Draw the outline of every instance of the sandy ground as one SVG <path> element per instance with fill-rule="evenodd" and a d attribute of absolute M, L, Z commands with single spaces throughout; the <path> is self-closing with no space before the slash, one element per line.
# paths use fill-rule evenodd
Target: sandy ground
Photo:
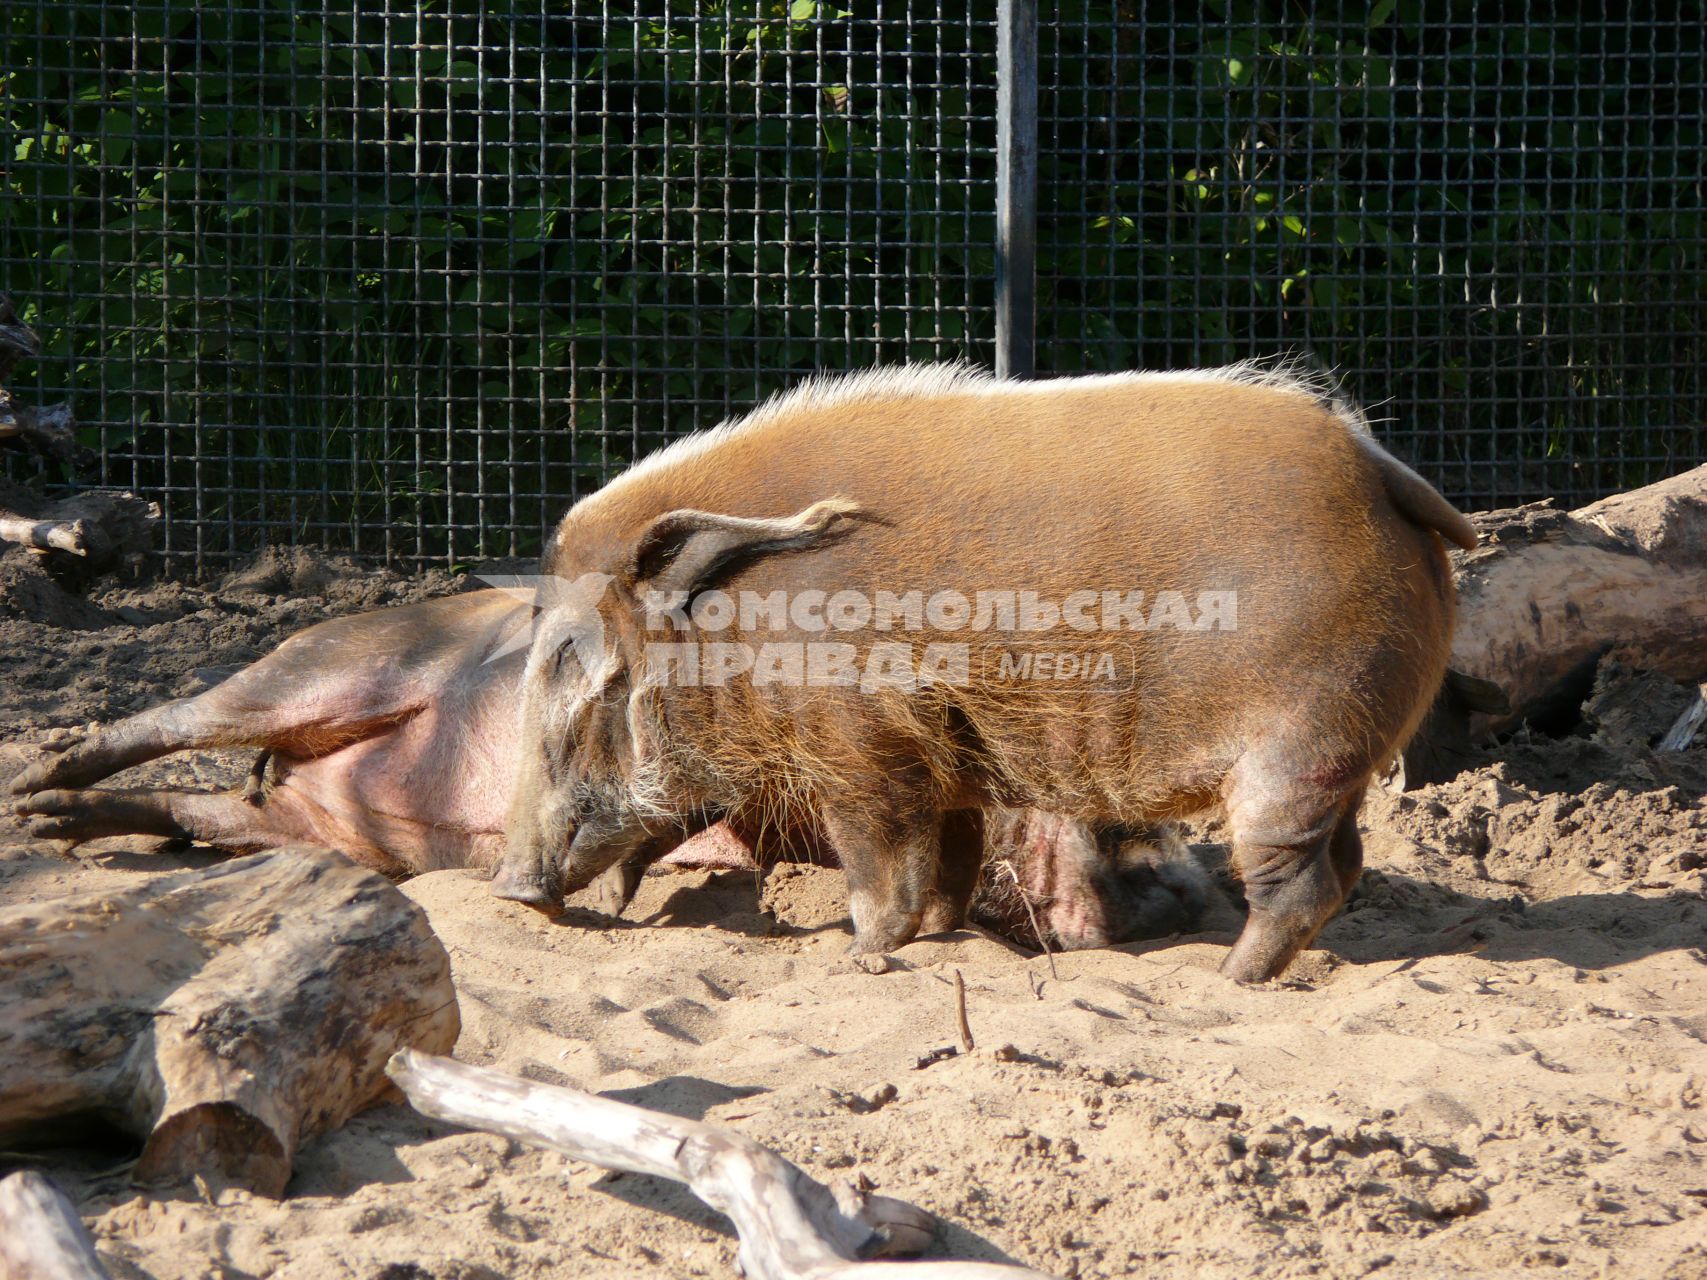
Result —
<path fill-rule="evenodd" d="M 1226 881 L 1201 935 L 1047 960 L 972 931 L 913 944 L 880 976 L 851 968 L 839 873 L 810 868 L 651 877 L 625 921 L 609 927 L 585 912 L 555 923 L 489 897 L 474 875 L 450 870 L 407 883 L 452 954 L 465 1024 L 458 1057 L 737 1127 L 821 1175 L 859 1178 L 942 1216 L 941 1255 L 1017 1260 L 1065 1276 L 1583 1276 L 1707 1278 L 1707 748 L 1661 758 L 1646 747 L 1685 695 L 1668 683 L 1621 676 L 1597 719 L 1569 738 L 1508 743 L 1449 785 L 1372 798 L 1363 814 L 1371 870 L 1344 912 L 1280 985 L 1241 990 L 1214 973 L 1240 915 Z M 0 1166 L 43 1167 L 71 1191 L 117 1276 L 470 1280 L 502 1277 L 733 1276 L 734 1241 L 723 1221 L 674 1185 L 610 1174 L 383 1106 L 305 1147 L 285 1201 L 132 1187 L 125 1144 L 0 1156 Z M 285 555 L 211 586 L 109 587 L 77 602 L 15 562 L 0 562 L 0 738 L 16 742 L 52 726 L 112 718 L 196 688 L 195 669 L 245 662 L 318 618 L 454 588 L 450 579 L 408 580 Z M 0 903 L 103 886 L 215 859 L 206 851 L 150 852 L 147 842 L 105 842 L 69 860 L 30 840 L 0 809 Z M 147 766 L 142 780 L 225 786 L 248 762 L 211 753 Z M 953 972 L 964 974 L 977 1052 L 920 1065 L 931 1050 L 953 1043 Z M 1195 852 L 1219 872 L 1225 853 L 1207 830 Z"/>

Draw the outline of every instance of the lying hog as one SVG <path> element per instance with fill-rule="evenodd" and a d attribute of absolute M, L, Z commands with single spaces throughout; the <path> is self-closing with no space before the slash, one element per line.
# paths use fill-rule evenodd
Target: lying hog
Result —
<path fill-rule="evenodd" d="M 1445 674 L 1455 603 L 1444 541 L 1473 548 L 1475 529 L 1421 478 L 1381 449 L 1356 409 L 1285 371 L 1250 366 L 1006 383 L 958 366 L 918 367 L 812 381 L 740 420 L 669 446 L 572 507 L 548 546 L 541 569 L 569 586 L 541 613 L 525 674 L 516 783 L 497 893 L 550 910 L 568 893 L 725 813 L 804 812 L 830 836 L 846 871 L 857 952 L 884 952 L 964 918 L 977 874 L 969 842 L 945 839 L 955 814 L 1001 807 L 1047 811 L 1096 827 L 1151 824 L 1210 809 L 1225 813 L 1251 912 L 1222 972 L 1248 982 L 1276 977 L 1339 907 L 1362 869 L 1356 814 L 1367 785 L 1416 731 Z"/>
<path fill-rule="evenodd" d="M 190 838 L 245 853 L 301 840 L 339 848 L 366 864 L 393 874 L 457 867 L 493 868 L 501 860 L 524 653 L 512 640 L 528 623 L 530 607 L 501 591 L 486 590 L 327 621 L 291 637 L 273 652 L 198 696 L 167 704 L 85 734 L 61 733 L 40 760 L 10 784 L 32 835 L 80 841 L 129 833 Z M 1027 945 L 1075 948 L 1160 936 L 1189 927 L 1203 906 L 1203 877 L 1171 826 L 1098 832 L 1042 814 L 998 812 L 949 834 L 984 846 L 982 890 L 975 918 Z M 183 750 L 251 746 L 264 752 L 248 787 L 224 794 L 158 789 L 78 790 L 130 766 Z M 668 856 L 676 864 L 720 868 L 752 865 L 753 855 L 832 859 L 816 832 L 751 824 L 713 827 Z M 614 915 L 624 908 L 644 867 L 630 861 L 597 883 L 596 902 Z"/>

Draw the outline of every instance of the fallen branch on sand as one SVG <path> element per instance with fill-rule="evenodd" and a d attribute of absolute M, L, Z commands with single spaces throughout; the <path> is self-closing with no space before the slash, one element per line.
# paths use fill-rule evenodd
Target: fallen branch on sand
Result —
<path fill-rule="evenodd" d="M 44 500 L 13 485 L 0 488 L 0 543 L 14 543 L 39 553 L 61 553 L 87 561 L 90 569 L 102 569 L 114 564 L 128 565 L 141 559 L 152 548 L 153 528 L 161 516 L 158 505 L 125 492 L 96 490 L 57 500 Z"/>
<path fill-rule="evenodd" d="M 685 1183 L 703 1202 L 731 1217 L 740 1240 L 738 1266 L 747 1280 L 843 1280 L 1043 1280 L 1043 1274 L 1023 1267 L 975 1262 L 877 1262 L 862 1260 L 878 1253 L 910 1253 L 922 1250 L 932 1237 L 934 1222 L 928 1213 L 898 1200 L 823 1185 L 771 1150 L 726 1127 L 666 1115 L 575 1090 L 531 1082 L 493 1070 L 406 1050 L 393 1057 L 386 1070 L 416 1109 L 427 1115 L 555 1150 L 605 1169 L 656 1176 Z"/>

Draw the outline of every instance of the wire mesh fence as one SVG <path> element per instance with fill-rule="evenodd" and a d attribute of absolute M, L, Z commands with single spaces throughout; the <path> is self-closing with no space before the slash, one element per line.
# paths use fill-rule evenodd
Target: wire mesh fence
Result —
<path fill-rule="evenodd" d="M 1224 20 L 1110 22 L 1107 6 L 1061 0 L 1041 33 L 1039 371 L 1212 364 L 1287 348 L 1313 351 L 1383 418 L 1382 436 L 1461 504 L 1480 508 L 1551 496 L 1576 504 L 1707 459 L 1703 386 L 1707 308 L 1701 105 L 1707 81 L 1700 16 L 1626 5 L 1620 14 L 1517 5 L 1386 1 L 1335 20 L 1277 21 L 1278 6 L 1231 5 Z"/>
<path fill-rule="evenodd" d="M 410 563 L 530 554 L 566 505 L 663 441 L 722 419 L 808 372 L 940 357 L 992 362 L 996 71 L 993 7 L 964 0 L 877 0 L 852 12 L 810 0 L 569 0 L 136 0 L 14 0 L 0 17 L 0 277 L 48 344 L 26 394 L 74 397 L 105 481 L 162 498 L 169 556 L 212 562 L 267 542 L 314 540 Z M 1301 20 L 1276 4 L 1242 4 L 1161 20 L 1130 3 L 1041 3 L 1037 359 L 1042 376 L 1090 369 L 1195 365 L 1301 348 L 1340 368 L 1396 449 L 1469 506 L 1555 495 L 1571 503 L 1707 459 L 1703 411 L 1702 28 L 1679 17 L 1529 21 L 1464 0 L 1384 1 L 1352 21 Z"/>

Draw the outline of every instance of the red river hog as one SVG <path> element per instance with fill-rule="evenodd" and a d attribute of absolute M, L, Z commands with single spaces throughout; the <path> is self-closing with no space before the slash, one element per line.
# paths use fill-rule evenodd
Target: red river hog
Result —
<path fill-rule="evenodd" d="M 1380 448 L 1355 408 L 1289 370 L 1245 364 L 1224 369 L 1005 383 L 965 367 L 931 365 L 812 380 L 738 420 L 668 446 L 570 509 L 540 566 L 562 585 L 543 600 L 522 682 L 517 769 L 496 893 L 546 909 L 615 866 L 644 861 L 726 815 L 805 815 L 830 839 L 846 870 L 857 953 L 884 952 L 963 919 L 979 862 L 957 816 L 998 806 L 1035 809 L 1099 827 L 1142 826 L 1214 808 L 1224 811 L 1251 912 L 1222 972 L 1248 982 L 1276 977 L 1340 905 L 1362 868 L 1355 816 L 1366 785 L 1415 731 L 1446 671 L 1454 593 L 1443 541 L 1474 546 L 1471 525 L 1419 476 Z"/>

